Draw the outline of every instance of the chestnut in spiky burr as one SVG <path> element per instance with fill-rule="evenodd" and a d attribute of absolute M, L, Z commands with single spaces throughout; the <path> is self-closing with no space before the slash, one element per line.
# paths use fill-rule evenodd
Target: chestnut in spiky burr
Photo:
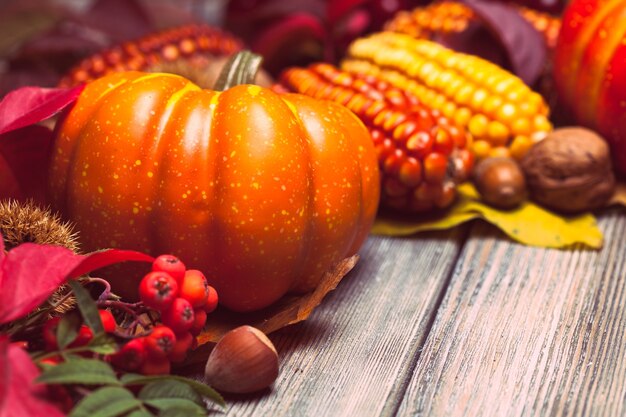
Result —
<path fill-rule="evenodd" d="M 3 237 L 5 248 L 7 250 L 26 242 L 64 246 L 77 253 L 78 249 L 77 236 L 70 224 L 62 221 L 59 216 L 31 202 L 21 203 L 15 200 L 0 201 L 0 231 Z"/>
<path fill-rule="evenodd" d="M 79 250 L 77 235 L 74 231 L 72 225 L 61 220 L 59 216 L 31 201 L 25 202 L 19 202 L 15 200 L 2 200 L 0 204 L 0 232 L 3 238 L 5 249 L 7 251 L 24 243 L 31 243 L 63 246 L 75 252 Z M 48 301 L 52 305 L 59 304 L 49 313 L 58 314 L 67 311 L 73 307 L 75 303 L 73 296 L 68 296 L 68 286 L 62 286 L 50 296 Z M 49 315 L 45 314 L 40 319 L 45 320 Z M 30 315 L 21 320 L 27 321 L 32 316 Z"/>

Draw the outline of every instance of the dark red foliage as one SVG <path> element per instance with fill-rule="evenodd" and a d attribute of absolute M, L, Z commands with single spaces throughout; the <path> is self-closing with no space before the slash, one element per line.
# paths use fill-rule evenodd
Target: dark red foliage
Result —
<path fill-rule="evenodd" d="M 65 247 L 25 243 L 14 248 L 5 254 L 3 241 L 0 234 L 0 291 L 0 325 L 24 316 L 31 312 L 42 303 L 62 284 L 68 279 L 75 278 L 106 266 L 125 261 L 134 261 L 153 262 L 154 258 L 139 252 L 113 249 L 97 252 L 87 255 L 77 255 Z"/>
<path fill-rule="evenodd" d="M 39 202 L 44 202 L 48 163 L 53 137 L 50 128 L 35 124 L 48 119 L 73 103 L 81 93 L 83 86 L 70 89 L 50 89 L 35 87 L 26 87 L 13 91 L 5 96 L 0 103 L 0 199 L 6 199 L 11 198 L 21 200 L 31 198 Z"/>
<path fill-rule="evenodd" d="M 39 374 L 39 370 L 25 350 L 11 343 L 7 337 L 0 335 L 0 417 L 34 416 L 63 417 L 63 413 L 50 402 L 46 401 L 47 391 L 44 385 L 35 384 L 35 380 Z"/>
<path fill-rule="evenodd" d="M 245 40 L 252 50 L 264 56 L 264 67 L 275 75 L 286 67 L 294 65 L 304 65 L 316 61 L 336 62 L 343 54 L 348 44 L 357 37 L 376 30 L 398 10 L 408 7 L 408 1 L 402 0 L 231 0 L 228 5 L 225 24 L 228 30 Z"/>

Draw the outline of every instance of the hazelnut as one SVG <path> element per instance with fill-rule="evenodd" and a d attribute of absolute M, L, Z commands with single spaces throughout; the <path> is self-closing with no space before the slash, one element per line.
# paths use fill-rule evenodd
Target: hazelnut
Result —
<path fill-rule="evenodd" d="M 495 207 L 505 209 L 511 209 L 522 203 L 526 197 L 526 185 L 524 176 L 522 170 L 514 159 L 507 157 L 489 157 L 481 161 L 476 167 L 473 174 L 474 183 L 484 202 Z"/>
<path fill-rule="evenodd" d="M 615 188 L 615 177 L 613 173 L 608 145 L 605 140 L 593 131 L 578 127 L 559 128 L 547 135 L 545 139 L 532 147 L 522 161 L 522 167 L 526 176 L 531 198 L 547 208 L 564 213 L 575 213 L 595 209 L 603 206 L 613 193 Z"/>
<path fill-rule="evenodd" d="M 272 384 L 278 375 L 278 355 L 274 346 L 264 333 L 253 327 L 246 325 L 234 329 L 225 334 L 216 345 L 209 356 L 205 369 L 205 382 L 219 391 L 231 393 L 248 393 L 260 390 Z"/>

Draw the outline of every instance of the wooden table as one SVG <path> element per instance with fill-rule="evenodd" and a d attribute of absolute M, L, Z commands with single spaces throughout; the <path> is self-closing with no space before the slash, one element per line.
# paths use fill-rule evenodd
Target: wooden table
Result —
<path fill-rule="evenodd" d="M 626 215 L 616 208 L 601 213 L 598 220 L 606 238 L 603 250 L 556 250 L 528 247 L 513 242 L 491 226 L 479 222 L 447 232 L 419 234 L 409 238 L 370 237 L 362 249 L 359 264 L 322 303 L 307 321 L 283 329 L 270 335 L 281 357 L 281 373 L 272 388 L 254 396 L 228 396 L 225 416 L 356 416 L 625 416 L 626 412 L 626 266 L 623 255 L 626 247 Z"/>

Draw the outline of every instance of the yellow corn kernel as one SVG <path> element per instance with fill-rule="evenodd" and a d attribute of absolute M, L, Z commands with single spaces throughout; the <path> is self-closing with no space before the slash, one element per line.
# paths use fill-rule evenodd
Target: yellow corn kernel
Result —
<path fill-rule="evenodd" d="M 510 103 L 505 103 L 497 109 L 496 114 L 497 119 L 507 124 L 511 124 L 518 116 L 518 112 L 516 106 Z"/>
<path fill-rule="evenodd" d="M 475 114 L 470 120 L 468 124 L 468 129 L 473 136 L 477 138 L 484 138 L 487 133 L 487 128 L 489 120 L 485 115 L 481 114 Z"/>
<path fill-rule="evenodd" d="M 488 157 L 490 152 L 492 148 L 490 143 L 485 140 L 475 140 L 471 145 L 471 149 L 477 161 Z"/>
<path fill-rule="evenodd" d="M 537 131 L 549 131 L 552 129 L 552 125 L 549 121 L 546 116 L 539 114 L 534 116 L 533 123 L 534 129 Z"/>
<path fill-rule="evenodd" d="M 507 145 L 510 136 L 510 132 L 509 128 L 502 123 L 498 121 L 490 121 L 487 126 L 487 137 L 491 144 L 495 146 L 503 146 Z"/>
<path fill-rule="evenodd" d="M 469 104 L 474 93 L 474 89 L 472 85 L 466 83 L 454 94 L 453 100 L 457 103 L 463 105 L 467 105 Z"/>
<path fill-rule="evenodd" d="M 485 101 L 488 97 L 489 95 L 487 91 L 483 88 L 479 88 L 474 91 L 474 92 L 469 103 L 472 108 L 476 110 L 480 109 Z"/>
<path fill-rule="evenodd" d="M 489 157 L 511 157 L 511 154 L 509 148 L 505 146 L 496 146 L 498 147 L 493 147 L 489 153 Z"/>
<path fill-rule="evenodd" d="M 486 114 L 491 116 L 495 116 L 498 110 L 502 105 L 503 101 L 500 97 L 496 96 L 491 96 L 487 98 L 483 104 L 482 111 Z"/>
<path fill-rule="evenodd" d="M 457 125 L 462 126 L 467 126 L 472 116 L 472 113 L 470 109 L 466 107 L 461 107 L 457 109 L 456 110 L 451 117 Z"/>
<path fill-rule="evenodd" d="M 534 144 L 530 137 L 525 135 L 518 135 L 514 137 L 514 138 L 509 147 L 510 153 L 513 158 L 520 161 L 532 147 Z"/>
<path fill-rule="evenodd" d="M 522 135 L 527 136 L 532 133 L 532 127 L 531 122 L 528 118 L 524 117 L 519 117 L 512 122 L 511 129 L 513 135 Z"/>
<path fill-rule="evenodd" d="M 457 106 L 451 101 L 447 101 L 444 105 L 441 111 L 444 115 L 445 116 L 450 119 L 453 119 L 457 110 Z M 464 126 L 466 125 L 461 125 Z"/>

